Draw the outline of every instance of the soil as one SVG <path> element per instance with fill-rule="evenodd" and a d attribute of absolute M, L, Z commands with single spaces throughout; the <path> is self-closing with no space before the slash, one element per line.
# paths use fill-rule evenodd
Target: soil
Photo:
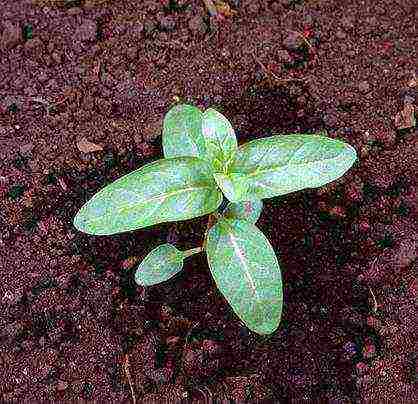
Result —
<path fill-rule="evenodd" d="M 2 0 L 0 30 L 0 275 L 0 397 L 3 402 L 65 401 L 134 402 L 205 402 L 213 400 L 280 402 L 417 402 L 418 237 L 417 216 L 418 135 L 416 128 L 401 129 L 396 114 L 417 104 L 417 6 L 413 0 L 375 2 L 323 0 L 238 1 L 218 2 L 217 15 L 210 16 L 204 1 Z M 342 139 L 356 147 L 360 159 L 341 179 L 326 186 L 267 200 L 258 227 L 267 235 L 279 258 L 284 280 L 284 313 L 278 331 L 265 338 L 247 331 L 214 286 L 203 253 L 188 259 L 183 272 L 168 282 L 143 290 L 132 281 L 136 264 L 156 245 L 170 241 L 182 250 L 201 245 L 207 217 L 176 223 L 169 223 L 111 237 L 91 237 L 76 231 L 71 221 L 82 204 L 99 189 L 124 174 L 162 156 L 160 129 L 162 117 L 177 99 L 203 107 L 214 106 L 233 122 L 240 143 L 274 133 L 327 131 L 328 136 Z"/>

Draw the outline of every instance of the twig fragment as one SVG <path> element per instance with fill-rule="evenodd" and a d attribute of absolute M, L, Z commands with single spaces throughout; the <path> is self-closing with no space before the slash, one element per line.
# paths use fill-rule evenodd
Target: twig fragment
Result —
<path fill-rule="evenodd" d="M 374 313 L 377 313 L 378 307 L 379 307 L 375 296 L 372 289 L 369 287 L 368 287 L 370 292 L 372 296 L 373 302 L 373 309 L 372 309 Z"/>
<path fill-rule="evenodd" d="M 128 354 L 125 354 L 124 365 L 123 363 L 124 370 L 126 374 L 127 378 L 130 388 L 132 399 L 133 404 L 136 404 L 136 399 L 134 390 L 131 377 L 129 370 L 129 358 Z"/>
<path fill-rule="evenodd" d="M 284 79 L 286 78 L 281 78 L 276 75 L 269 69 L 258 59 L 254 53 L 253 52 L 253 57 L 254 59 L 260 66 L 263 70 L 268 76 L 272 76 L 278 83 L 282 83 L 291 82 L 295 81 L 306 82 L 307 79 L 305 78 L 293 78 L 295 77 Z"/>

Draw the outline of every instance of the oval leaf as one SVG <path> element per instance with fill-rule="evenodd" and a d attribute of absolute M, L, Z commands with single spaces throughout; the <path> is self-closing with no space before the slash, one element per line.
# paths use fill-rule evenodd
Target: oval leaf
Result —
<path fill-rule="evenodd" d="M 246 220 L 251 223 L 255 224 L 259 218 L 263 207 L 263 204 L 261 200 L 253 199 L 253 200 L 237 202 L 238 203 L 229 203 L 225 209 L 222 213 L 222 216 L 228 219 L 239 219 Z"/>
<path fill-rule="evenodd" d="M 165 157 L 170 157 L 191 156 L 198 157 L 202 159 L 206 159 L 205 141 L 202 132 L 202 112 L 196 107 L 191 105 L 181 104 L 172 107 L 165 116 L 163 123 L 162 144 Z"/>
<path fill-rule="evenodd" d="M 277 329 L 281 317 L 283 296 L 281 275 L 277 258 L 272 247 L 262 232 L 254 225 L 248 221 L 237 219 L 226 219 L 222 218 L 208 232 L 206 243 L 206 250 L 209 266 L 213 277 L 219 289 L 240 319 L 253 331 L 259 334 L 270 334 Z"/>
<path fill-rule="evenodd" d="M 206 148 L 206 158 L 212 165 L 214 172 L 226 173 L 229 165 L 233 159 L 238 146 L 234 130 L 227 118 L 217 111 L 209 107 L 203 114 L 202 121 L 202 127 Z"/>
<path fill-rule="evenodd" d="M 211 213 L 218 208 L 222 201 L 222 194 L 217 187 L 207 163 L 197 158 L 191 157 L 179 157 L 175 158 L 163 159 L 148 164 L 137 170 L 115 181 L 98 192 L 80 209 L 74 220 L 74 224 L 77 229 L 90 234 L 101 235 L 108 235 L 137 229 L 164 222 L 184 220 Z"/>
<path fill-rule="evenodd" d="M 183 260 L 183 253 L 171 244 L 162 244 L 153 249 L 143 260 L 138 267 L 135 273 L 135 282 L 141 286 L 148 286 L 164 282 L 178 273 L 182 270 Z"/>
<path fill-rule="evenodd" d="M 263 199 L 285 194 L 307 188 L 319 187 L 341 177 L 353 164 L 357 157 L 355 149 L 345 142 L 318 135 L 306 135 L 294 134 L 292 135 L 280 135 L 254 140 L 239 147 L 235 160 L 230 168 L 230 173 L 241 174 L 238 178 L 241 189 L 245 189 L 243 182 L 247 184 L 247 194 L 240 196 L 241 200 L 254 198 Z M 230 175 L 233 181 L 234 176 Z"/>

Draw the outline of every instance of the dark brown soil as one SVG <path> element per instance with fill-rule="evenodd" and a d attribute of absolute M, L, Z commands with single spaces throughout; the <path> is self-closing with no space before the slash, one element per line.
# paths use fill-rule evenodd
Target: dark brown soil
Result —
<path fill-rule="evenodd" d="M 223 13 L 210 17 L 203 1 L 65 0 L 2 0 L 0 28 L 0 375 L 0 401 L 9 402 L 84 400 L 100 402 L 136 402 L 230 400 L 276 402 L 417 402 L 417 367 L 418 137 L 415 129 L 397 131 L 394 118 L 405 104 L 416 104 L 417 12 L 414 0 L 369 2 L 327 0 L 233 1 L 223 3 Z M 266 338 L 250 333 L 238 320 L 213 284 L 203 255 L 188 259 L 184 272 L 173 280 L 145 290 L 133 283 L 134 266 L 155 246 L 168 240 L 183 250 L 201 244 L 207 217 L 174 224 L 166 224 L 112 237 L 92 237 L 75 231 L 71 220 L 84 202 L 104 185 L 161 155 L 161 119 L 177 97 L 201 107 L 215 106 L 233 122 L 240 142 L 274 133 L 328 131 L 329 136 L 342 138 L 358 149 L 359 161 L 341 180 L 320 189 L 304 191 L 265 201 L 265 208 L 258 224 L 274 246 L 281 263 L 285 288 L 284 316 L 277 332 Z M 102 146 L 103 150 L 85 153 L 76 148 L 82 138 Z"/>

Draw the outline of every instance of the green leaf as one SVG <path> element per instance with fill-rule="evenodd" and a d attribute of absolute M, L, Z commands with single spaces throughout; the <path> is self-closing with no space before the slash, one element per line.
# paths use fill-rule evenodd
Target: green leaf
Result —
<path fill-rule="evenodd" d="M 172 107 L 165 116 L 163 123 L 162 144 L 165 158 L 174 157 L 187 156 L 198 157 L 202 159 L 206 159 L 205 141 L 202 132 L 202 112 L 195 106 L 184 104 L 180 104 Z"/>
<path fill-rule="evenodd" d="M 235 203 L 230 202 L 222 213 L 222 216 L 229 219 L 241 219 L 246 220 L 251 223 L 255 224 L 259 218 L 263 207 L 263 204 L 261 200 L 254 199 L 247 201 L 243 201 Z"/>
<path fill-rule="evenodd" d="M 148 286 L 164 282 L 178 273 L 182 270 L 184 254 L 171 244 L 162 244 L 153 249 L 143 260 L 138 267 L 135 273 L 135 282 L 141 286 Z"/>
<path fill-rule="evenodd" d="M 231 173 L 232 174 L 213 173 L 213 176 L 217 184 L 224 194 L 229 201 L 233 202 L 237 201 L 241 201 L 247 194 L 248 187 L 248 183 L 242 180 L 243 176 L 245 181 L 245 176 L 246 175 Z"/>
<path fill-rule="evenodd" d="M 238 316 L 250 329 L 259 334 L 270 334 L 277 329 L 281 317 L 283 296 L 281 274 L 277 258 L 272 247 L 262 232 L 253 224 L 245 220 L 221 218 L 208 232 L 206 243 L 206 252 L 210 269 L 217 286 Z"/>
<path fill-rule="evenodd" d="M 357 157 L 355 149 L 345 142 L 318 135 L 309 135 L 293 134 L 291 135 L 278 135 L 251 141 L 239 147 L 235 160 L 229 170 L 229 176 L 234 180 L 233 174 L 242 174 L 238 177 L 240 189 L 246 189 L 248 193 L 239 195 L 241 200 L 254 198 L 261 199 L 273 197 L 308 188 L 319 187 L 341 177 L 353 164 Z"/>
<path fill-rule="evenodd" d="M 142 228 L 159 223 L 190 219 L 210 213 L 217 209 L 222 201 L 222 194 L 217 187 L 207 163 L 195 157 L 175 157 L 177 158 L 162 159 L 148 164 L 115 181 L 98 192 L 80 209 L 74 220 L 74 225 L 77 229 L 86 233 L 98 235 L 108 235 Z"/>
<path fill-rule="evenodd" d="M 233 159 L 238 146 L 235 133 L 230 123 L 224 115 L 209 107 L 203 114 L 202 121 L 202 129 L 206 147 L 206 159 L 211 163 L 214 172 L 222 173 L 226 173 L 229 165 Z"/>

